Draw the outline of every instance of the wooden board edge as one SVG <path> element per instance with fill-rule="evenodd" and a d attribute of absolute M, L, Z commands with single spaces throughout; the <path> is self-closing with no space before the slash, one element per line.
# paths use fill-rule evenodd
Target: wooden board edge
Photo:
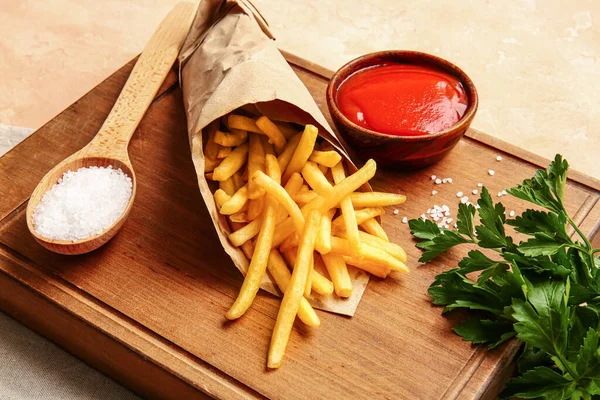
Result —
<path fill-rule="evenodd" d="M 474 128 L 470 128 L 465 135 L 474 140 L 495 148 L 503 152 L 524 160 L 541 168 L 546 168 L 551 161 L 544 157 L 492 136 Z M 329 80 L 335 72 L 308 60 L 282 49 L 279 50 L 289 63 L 306 70 L 320 77 L 325 80 Z M 569 173 L 569 179 L 594 189 L 600 192 L 600 180 L 570 168 Z"/>
<path fill-rule="evenodd" d="M 26 326 L 45 337 L 76 357 L 140 395 L 149 398 L 171 398 L 202 399 L 207 398 L 240 399 L 263 398 L 263 396 L 214 367 L 196 363 L 191 368 L 188 354 L 173 357 L 174 352 L 186 353 L 172 343 L 156 346 L 157 341 L 167 341 L 159 337 L 149 339 L 139 334 L 139 329 L 117 315 L 98 315 L 105 310 L 90 306 L 76 296 L 70 296 L 68 291 L 79 290 L 75 288 L 62 288 L 63 284 L 59 279 L 32 265 L 30 261 L 12 253 L 12 249 L 0 245 L 0 309 Z M 139 342 L 143 342 L 139 349 L 132 345 L 131 335 L 135 335 Z M 58 290 L 63 297 L 68 296 L 70 301 L 61 300 L 55 294 Z M 89 309 L 85 316 L 81 311 L 82 307 Z M 195 369 L 194 378 L 190 377 L 190 369 Z M 69 330 L 60 328 L 69 325 Z M 120 362 L 114 363 L 115 357 Z M 104 320 L 101 327 L 100 319 Z"/>

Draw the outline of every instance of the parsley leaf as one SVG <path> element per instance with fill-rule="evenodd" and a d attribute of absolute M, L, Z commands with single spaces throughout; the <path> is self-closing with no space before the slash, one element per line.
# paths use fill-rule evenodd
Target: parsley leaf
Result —
<path fill-rule="evenodd" d="M 436 224 L 429 220 L 425 219 L 417 218 L 419 219 L 413 219 L 408 222 L 411 230 L 411 234 L 420 239 L 430 240 L 434 238 L 440 234 L 440 229 Z"/>
<path fill-rule="evenodd" d="M 519 251 L 526 256 L 530 257 L 534 257 L 542 255 L 546 256 L 557 253 L 561 248 L 565 246 L 564 242 L 559 241 L 554 237 L 544 232 L 535 233 L 535 237 L 528 240 L 518 246 Z"/>
<path fill-rule="evenodd" d="M 474 241 L 474 217 L 476 212 L 476 208 L 473 205 L 460 203 L 458 206 L 457 221 L 457 229 L 459 233 L 469 236 Z"/>
<path fill-rule="evenodd" d="M 513 243 L 511 238 L 505 235 L 504 224 L 506 220 L 505 215 L 505 207 L 500 203 L 494 204 L 490 195 L 487 189 L 483 187 L 481 192 L 481 196 L 477 203 L 480 207 L 478 211 L 481 224 L 476 227 L 477 238 L 479 239 L 478 245 L 485 248 L 512 248 Z"/>
<path fill-rule="evenodd" d="M 483 343 L 487 343 L 490 350 L 496 347 L 517 334 L 514 332 L 512 322 L 499 320 L 495 321 L 487 319 L 481 320 L 472 318 L 465 322 L 454 327 L 453 331 L 463 338 L 463 340 L 470 341 L 476 344 Z"/>
<path fill-rule="evenodd" d="M 435 258 L 440 254 L 457 245 L 471 242 L 470 240 L 461 235 L 456 231 L 440 228 L 432 221 L 420 219 L 414 219 L 409 221 L 409 225 L 411 229 L 411 233 L 415 236 L 422 239 L 428 239 L 417 244 L 417 247 L 426 250 L 419 259 L 419 262 L 427 262 Z"/>
<path fill-rule="evenodd" d="M 512 379 L 509 381 L 505 390 L 502 394 L 502 397 L 507 398 L 514 396 L 526 399 L 533 399 L 542 397 L 549 400 L 557 400 L 568 399 L 572 396 L 576 389 L 576 383 L 566 378 L 555 370 L 542 366 L 527 371 L 520 377 Z"/>

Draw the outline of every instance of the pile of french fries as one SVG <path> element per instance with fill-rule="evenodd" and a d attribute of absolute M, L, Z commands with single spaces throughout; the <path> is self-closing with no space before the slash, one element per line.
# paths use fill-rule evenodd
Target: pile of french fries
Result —
<path fill-rule="evenodd" d="M 334 294 L 345 299 L 352 294 L 352 282 L 347 266 L 359 268 L 383 279 L 392 271 L 408 272 L 405 251 L 398 245 L 391 243 L 376 218 L 384 213 L 382 207 L 404 203 L 406 197 L 397 193 L 356 192 L 376 174 L 376 164 L 372 159 L 352 175 L 347 175 L 342 157 L 328 142 L 320 139 L 316 126 L 306 125 L 302 131 L 290 124 L 271 120 L 265 116 L 253 115 L 241 109 L 210 124 L 205 131 L 207 138 L 204 147 L 206 178 L 219 183 L 213 197 L 220 213 L 227 216 L 232 229 L 229 239 L 234 246 L 240 247 L 250 262 L 246 276 L 236 300 L 226 315 L 229 320 L 240 318 L 252 304 L 264 275 L 267 271 L 280 290 L 284 293 L 268 352 L 268 368 L 277 368 L 281 365 L 295 318 L 312 327 L 320 326 L 319 318 L 307 300 L 313 291 L 322 295 Z"/>

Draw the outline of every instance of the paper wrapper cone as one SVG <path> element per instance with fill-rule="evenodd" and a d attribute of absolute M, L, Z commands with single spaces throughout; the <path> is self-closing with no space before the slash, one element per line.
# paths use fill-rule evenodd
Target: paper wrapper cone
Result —
<path fill-rule="evenodd" d="M 345 157 L 352 169 L 356 169 L 308 91 L 276 47 L 275 42 L 269 39 L 261 26 L 266 30 L 265 23 L 247 3 L 228 0 L 202 0 L 191 29 L 180 55 L 180 78 L 186 111 L 191 152 L 198 179 L 199 187 L 224 249 L 242 273 L 247 271 L 248 261 L 241 250 L 231 245 L 228 239 L 231 229 L 225 216 L 219 214 L 205 175 L 202 132 L 213 121 L 245 105 L 255 104 L 260 112 L 273 119 L 317 126 L 321 137 L 328 141 Z M 342 300 L 335 295 L 323 296 L 314 293 L 309 300 L 313 307 L 345 315 L 353 315 L 370 278 L 363 271 L 349 267 L 353 282 L 352 297 Z M 275 295 L 282 295 L 267 274 L 261 284 L 261 288 Z"/>

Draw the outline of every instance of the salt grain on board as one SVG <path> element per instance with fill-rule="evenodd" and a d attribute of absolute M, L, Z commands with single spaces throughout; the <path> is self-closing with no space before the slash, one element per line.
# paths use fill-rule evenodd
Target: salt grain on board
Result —
<path fill-rule="evenodd" d="M 78 241 L 102 233 L 110 227 L 124 212 L 132 194 L 132 179 L 120 170 L 116 170 L 110 167 L 95 167 L 81 168 L 76 171 L 67 171 L 50 190 L 46 192 L 33 212 L 33 223 L 35 231 L 40 235 L 48 239 Z"/>

